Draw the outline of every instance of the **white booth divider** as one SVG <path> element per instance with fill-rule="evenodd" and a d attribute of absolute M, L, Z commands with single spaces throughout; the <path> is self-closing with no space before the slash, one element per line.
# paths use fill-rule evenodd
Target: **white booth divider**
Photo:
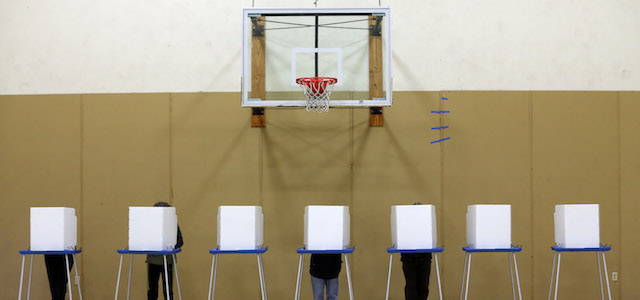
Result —
<path fill-rule="evenodd" d="M 53 251 L 74 250 L 77 244 L 77 219 L 74 208 L 60 207 L 30 207 L 30 249 L 33 251 Z"/>
<path fill-rule="evenodd" d="M 397 205 L 391 207 L 391 225 L 392 243 L 396 249 L 429 249 L 437 247 L 437 227 L 435 205 Z"/>
<path fill-rule="evenodd" d="M 571 204 L 569 205 L 556 205 L 554 214 L 555 228 L 555 241 L 558 246 L 565 248 L 595 248 L 600 246 L 599 210 L 599 204 Z"/>
<path fill-rule="evenodd" d="M 162 251 L 174 249 L 177 241 L 177 217 L 175 207 L 129 207 L 129 250 L 141 250 Z"/>
<path fill-rule="evenodd" d="M 341 250 L 349 247 L 350 241 L 350 215 L 348 206 L 308 206 L 305 208 L 304 225 L 304 243 L 307 250 Z"/>
<path fill-rule="evenodd" d="M 471 248 L 484 249 L 498 249 L 511 247 L 511 205 L 469 205 L 466 216 L 467 226 L 467 243 Z"/>
<path fill-rule="evenodd" d="M 220 250 L 249 250 L 261 248 L 263 241 L 263 215 L 261 206 L 219 206 L 217 220 L 217 243 Z"/>

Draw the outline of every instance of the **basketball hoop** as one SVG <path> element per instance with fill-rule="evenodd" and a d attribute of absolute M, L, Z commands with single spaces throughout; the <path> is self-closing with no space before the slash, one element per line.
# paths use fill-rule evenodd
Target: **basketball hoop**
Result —
<path fill-rule="evenodd" d="M 296 83 L 300 85 L 303 89 L 307 102 L 306 111 L 327 112 L 329 109 L 329 97 L 333 89 L 334 84 L 337 83 L 337 79 L 329 77 L 305 77 L 296 79 Z"/>

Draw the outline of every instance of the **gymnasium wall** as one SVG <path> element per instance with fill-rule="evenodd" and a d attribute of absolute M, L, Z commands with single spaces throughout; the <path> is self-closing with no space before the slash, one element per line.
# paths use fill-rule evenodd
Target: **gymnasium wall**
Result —
<path fill-rule="evenodd" d="M 167 0 L 99 0 L 87 1 L 65 0 L 13 1 L 0 1 L 0 94 L 64 94 L 184 92 L 237 92 L 240 88 L 241 66 L 241 9 L 253 5 L 251 0 L 216 1 L 194 0 L 186 2 Z M 396 91 L 486 90 L 637 90 L 640 82 L 640 17 L 640 2 L 633 0 L 493 0 L 477 1 L 455 0 L 382 0 L 381 5 L 392 7 L 393 84 Z M 318 0 L 318 7 L 377 7 L 379 0 Z M 255 7 L 313 7 L 313 0 L 255 0 Z"/>
<path fill-rule="evenodd" d="M 265 217 L 265 240 L 270 249 L 264 258 L 270 300 L 293 297 L 298 256 L 294 250 L 303 244 L 303 206 L 311 204 L 349 204 L 352 218 L 352 243 L 357 247 L 351 263 L 357 299 L 380 299 L 384 296 L 388 258 L 385 249 L 390 243 L 389 218 L 391 205 L 420 201 L 437 205 L 440 241 L 446 250 L 441 258 L 445 299 L 458 299 L 463 259 L 466 205 L 477 203 L 511 203 L 513 211 L 513 241 L 525 247 L 518 259 L 524 298 L 532 300 L 546 297 L 552 260 L 553 205 L 563 203 L 599 203 L 601 207 L 601 240 L 614 246 L 607 258 L 609 272 L 619 272 L 619 281 L 612 283 L 614 299 L 639 299 L 640 260 L 636 254 L 640 243 L 636 230 L 639 226 L 640 133 L 640 92 L 532 92 L 464 91 L 460 92 L 396 92 L 394 107 L 386 108 L 383 128 L 369 128 L 367 110 L 335 109 L 326 114 L 307 113 L 302 110 L 267 110 L 267 128 L 250 128 L 248 110 L 239 107 L 239 93 L 103 94 L 18 96 L 0 96 L 0 188 L 1 194 L 0 251 L 6 260 L 0 271 L 0 299 L 16 299 L 21 258 L 16 251 L 28 247 L 28 207 L 51 205 L 75 207 L 79 218 L 80 269 L 85 299 L 108 299 L 113 296 L 119 257 L 114 251 L 127 245 L 127 206 L 167 201 L 176 206 L 186 245 L 179 259 L 181 286 L 185 299 L 204 299 L 207 293 L 211 257 L 207 250 L 215 246 L 217 206 L 227 204 L 263 205 Z M 222 256 L 219 267 L 218 295 L 219 299 L 259 299 L 256 259 L 250 256 Z M 572 299 L 596 299 L 599 295 L 595 254 L 573 254 L 564 256 L 559 296 Z M 477 255 L 473 261 L 471 292 L 476 299 L 510 299 L 507 259 L 502 255 Z M 428 144 L 440 136 L 429 129 L 440 121 L 428 111 L 440 108 L 440 95 L 449 97 L 443 107 L 452 111 L 443 121 L 452 127 L 443 134 L 453 138 L 443 144 Z M 37 257 L 32 292 L 33 299 L 44 299 L 48 288 L 42 258 Z M 144 257 L 134 258 L 133 296 L 142 298 L 146 284 Z M 400 261 L 396 258 L 392 279 L 391 299 L 403 299 Z M 307 271 L 302 297 L 311 298 Z M 346 297 L 346 282 L 342 280 L 341 297 Z"/>

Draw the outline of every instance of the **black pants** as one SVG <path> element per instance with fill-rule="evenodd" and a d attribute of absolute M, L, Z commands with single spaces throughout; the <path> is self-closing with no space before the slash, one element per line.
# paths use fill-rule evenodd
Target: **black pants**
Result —
<path fill-rule="evenodd" d="M 424 254 L 420 257 L 414 258 L 409 255 L 403 254 L 402 260 L 403 264 L 403 270 L 406 282 L 405 291 L 405 296 L 406 300 L 426 300 L 428 296 L 429 290 L 428 288 L 431 265 L 431 255 L 424 256 Z"/>
<path fill-rule="evenodd" d="M 67 272 L 65 259 L 65 255 L 44 255 L 47 272 L 51 294 L 52 296 L 52 300 L 64 300 L 67 290 L 67 282 L 68 284 L 67 276 Z M 69 263 L 69 272 L 73 265 L 73 258 L 71 255 L 67 255 Z"/>
<path fill-rule="evenodd" d="M 164 265 L 157 265 L 148 263 L 148 300 L 158 300 L 158 282 L 161 275 L 162 277 L 162 287 L 164 298 L 165 300 L 168 299 L 167 294 L 165 280 Z M 169 296 L 173 300 L 172 273 L 173 268 L 173 264 L 168 264 L 167 268 L 168 272 Z"/>

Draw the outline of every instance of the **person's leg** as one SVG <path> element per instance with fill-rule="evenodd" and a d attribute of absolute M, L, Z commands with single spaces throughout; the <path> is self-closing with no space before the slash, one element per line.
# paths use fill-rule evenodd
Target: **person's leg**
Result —
<path fill-rule="evenodd" d="M 406 283 L 405 288 L 405 300 L 419 300 L 417 290 L 417 275 L 416 271 L 415 262 L 410 260 L 402 261 L 403 265 L 403 271 L 405 278 Z"/>
<path fill-rule="evenodd" d="M 148 294 L 148 300 L 157 300 L 158 296 L 158 283 L 159 277 L 163 269 L 162 266 L 152 264 L 148 263 L 148 291 L 147 296 Z"/>
<path fill-rule="evenodd" d="M 67 275 L 64 255 L 45 255 L 45 263 L 47 271 L 52 299 L 53 300 L 64 300 L 66 295 L 67 287 Z"/>
<path fill-rule="evenodd" d="M 429 290 L 429 280 L 431 265 L 431 256 L 424 262 L 422 262 L 416 265 L 417 270 L 417 281 L 416 279 L 418 299 L 422 300 L 426 300 L 428 298 Z"/>
<path fill-rule="evenodd" d="M 327 300 L 338 300 L 338 295 L 339 279 L 337 278 L 333 278 L 335 279 L 331 279 L 325 280 L 327 296 Z"/>
<path fill-rule="evenodd" d="M 173 268 L 173 264 L 168 264 L 167 268 L 168 274 L 169 295 L 171 300 L 173 300 L 173 287 L 172 283 L 173 279 L 173 272 L 172 274 Z M 162 276 L 162 285 L 163 295 L 165 300 L 169 299 L 167 296 L 164 268 L 162 265 L 162 273 L 161 271 Z"/>
<path fill-rule="evenodd" d="M 313 294 L 314 300 L 324 300 L 324 298 L 325 280 L 323 279 L 317 278 L 311 275 L 310 275 Z"/>

